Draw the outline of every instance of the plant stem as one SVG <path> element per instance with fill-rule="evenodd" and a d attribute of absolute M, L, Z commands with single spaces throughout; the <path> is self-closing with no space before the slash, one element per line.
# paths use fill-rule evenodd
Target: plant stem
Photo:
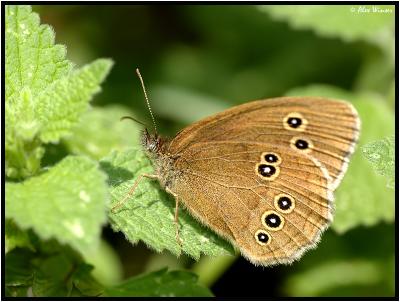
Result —
<path fill-rule="evenodd" d="M 198 262 L 193 266 L 192 271 L 199 276 L 199 283 L 200 283 L 208 287 L 212 286 L 220 277 L 234 262 L 238 258 L 238 254 L 234 256 L 230 255 L 229 256 L 209 257 L 204 257 Z"/>

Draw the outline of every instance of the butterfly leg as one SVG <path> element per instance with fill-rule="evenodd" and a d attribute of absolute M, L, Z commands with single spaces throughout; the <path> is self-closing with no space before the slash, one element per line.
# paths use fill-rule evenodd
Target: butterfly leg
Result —
<path fill-rule="evenodd" d="M 180 237 L 179 230 L 179 223 L 178 219 L 179 207 L 179 200 L 178 196 L 167 187 L 166 190 L 169 193 L 174 196 L 176 202 L 175 207 L 175 212 L 174 219 L 176 235 L 176 239 L 181 249 L 182 249 L 182 241 Z"/>
<path fill-rule="evenodd" d="M 128 198 L 132 196 L 138 185 L 143 178 L 144 177 L 150 178 L 153 179 L 157 179 L 158 177 L 157 175 L 149 174 L 141 174 L 136 180 L 134 184 L 132 186 L 130 190 L 125 197 L 114 206 L 113 206 L 111 210 L 114 214 L 115 212 L 115 210 L 121 207 Z"/>

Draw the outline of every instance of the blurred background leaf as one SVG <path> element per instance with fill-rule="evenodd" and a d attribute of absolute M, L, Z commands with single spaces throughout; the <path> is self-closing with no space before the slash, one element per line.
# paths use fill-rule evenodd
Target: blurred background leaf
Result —
<path fill-rule="evenodd" d="M 290 278 L 288 279 L 287 284 L 289 291 L 292 295 L 305 297 L 316 296 L 323 296 L 324 293 L 329 292 L 338 287 L 353 286 L 351 287 L 362 286 L 367 287 L 383 281 L 385 272 L 381 270 L 381 267 L 377 264 L 367 260 L 366 261 L 356 260 L 349 260 L 345 261 L 337 261 L 327 262 L 318 266 L 316 266 L 300 274 L 295 274 Z"/>
<path fill-rule="evenodd" d="M 121 151 L 130 146 L 139 144 L 139 137 L 141 126 L 132 121 L 119 121 L 122 116 L 133 116 L 132 111 L 124 106 L 118 105 L 109 105 L 102 107 L 95 107 L 88 111 L 82 116 L 79 124 L 71 131 L 75 134 L 64 139 L 64 143 L 69 151 L 75 154 L 87 155 L 98 160 L 110 153 L 110 150 L 117 150 Z"/>
<path fill-rule="evenodd" d="M 276 20 L 286 21 L 295 29 L 311 29 L 323 37 L 338 37 L 347 42 L 359 40 L 364 40 L 382 46 L 382 49 L 386 51 L 392 47 L 394 43 L 394 20 L 392 14 L 395 8 L 391 5 L 381 5 L 377 6 L 371 5 L 337 5 L 333 6 L 325 5 L 312 5 L 302 6 L 298 5 L 284 6 L 275 6 L 259 6 L 260 10 L 267 12 Z"/>

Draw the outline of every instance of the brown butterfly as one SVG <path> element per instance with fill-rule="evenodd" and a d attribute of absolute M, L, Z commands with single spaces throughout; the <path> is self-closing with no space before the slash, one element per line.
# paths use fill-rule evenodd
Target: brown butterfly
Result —
<path fill-rule="evenodd" d="M 170 140 L 145 131 L 142 137 L 142 143 L 154 165 L 154 175 L 144 175 L 157 178 L 164 189 L 175 197 L 177 204 L 175 215 L 177 219 L 178 202 L 182 203 L 193 216 L 239 248 L 242 254 L 254 264 L 269 265 L 280 263 L 290 263 L 298 258 L 307 250 L 314 247 L 333 218 L 333 192 L 339 184 L 345 172 L 359 134 L 360 122 L 356 110 L 347 102 L 316 97 L 283 97 L 250 102 L 237 106 L 199 121 L 187 127 Z"/>

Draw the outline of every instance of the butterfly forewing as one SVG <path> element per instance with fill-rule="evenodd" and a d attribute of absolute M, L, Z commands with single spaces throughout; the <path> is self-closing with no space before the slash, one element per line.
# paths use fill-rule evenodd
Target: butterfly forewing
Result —
<path fill-rule="evenodd" d="M 181 132 L 172 140 L 168 151 L 173 154 L 178 154 L 193 144 L 201 142 L 222 141 L 228 141 L 255 142 L 286 146 L 312 156 L 317 159 L 328 171 L 333 188 L 337 187 L 347 167 L 349 156 L 353 153 L 359 130 L 359 121 L 357 113 L 351 105 L 346 102 L 314 97 L 286 97 L 245 103 L 195 123 Z"/>

